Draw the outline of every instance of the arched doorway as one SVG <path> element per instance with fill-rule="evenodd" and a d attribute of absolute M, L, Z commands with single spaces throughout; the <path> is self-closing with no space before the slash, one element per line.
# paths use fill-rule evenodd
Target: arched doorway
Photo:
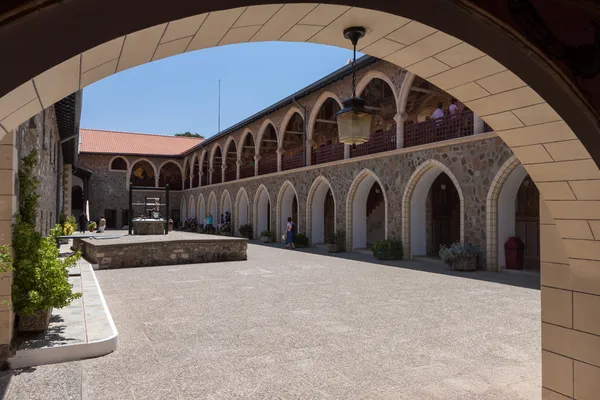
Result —
<path fill-rule="evenodd" d="M 282 235 L 286 232 L 286 226 L 289 218 L 292 218 L 292 222 L 296 225 L 296 232 L 299 232 L 298 209 L 298 199 L 296 190 L 292 183 L 287 180 L 282 186 L 278 198 L 278 214 L 279 222 L 278 229 L 276 233 L 278 237 Z"/>
<path fill-rule="evenodd" d="M 225 219 L 226 219 L 228 215 L 231 220 L 232 208 L 231 197 L 228 190 L 225 190 L 221 196 L 220 207 L 219 224 L 221 215 L 222 214 Z"/>
<path fill-rule="evenodd" d="M 323 177 L 319 177 L 315 181 L 309 191 L 307 206 L 307 224 L 311 224 L 307 230 L 310 234 L 312 244 L 320 244 L 325 243 L 326 238 L 334 234 L 336 225 L 335 216 L 336 218 L 336 209 L 335 200 L 331 186 L 327 180 Z"/>
<path fill-rule="evenodd" d="M 134 186 L 155 187 L 156 182 L 155 169 L 153 165 L 149 162 L 145 160 L 140 160 L 133 165 L 131 170 L 130 181 Z"/>
<path fill-rule="evenodd" d="M 198 199 L 197 204 L 197 214 L 198 222 L 199 224 L 204 225 L 204 223 L 206 215 L 206 206 L 204 198 L 205 197 L 201 194 Z"/>
<path fill-rule="evenodd" d="M 254 237 L 259 238 L 261 233 L 261 232 L 270 230 L 271 224 L 271 206 L 270 197 L 266 188 L 261 185 L 257 191 L 255 196 L 254 207 L 255 233 Z"/>
<path fill-rule="evenodd" d="M 373 244 L 379 240 L 383 240 L 387 238 L 387 197 L 379 179 L 374 173 L 368 170 L 364 170 L 358 174 L 351 186 L 347 203 L 347 211 L 351 216 L 351 233 L 347 234 L 354 250 L 369 248 Z"/>
<path fill-rule="evenodd" d="M 219 219 L 218 210 L 218 206 L 216 196 L 214 192 L 211 192 L 208 199 L 208 204 L 207 209 L 209 213 L 213 216 L 213 226 L 217 226 Z"/>
<path fill-rule="evenodd" d="M 460 198 L 454 184 L 447 174 L 442 171 L 437 177 L 432 184 L 428 194 L 426 206 L 427 226 L 426 230 L 427 242 L 426 255 L 437 257 L 439 250 L 441 246 L 449 246 L 460 241 Z"/>
<path fill-rule="evenodd" d="M 302 116 L 297 109 L 292 109 L 293 114 L 289 118 L 282 126 L 281 136 L 282 162 L 282 171 L 304 167 L 305 151 L 305 142 L 304 121 Z"/>
<path fill-rule="evenodd" d="M 71 203 L 72 211 L 73 215 L 79 216 L 84 210 L 84 194 L 83 190 L 81 186 L 77 185 L 72 187 L 71 196 Z"/>
<path fill-rule="evenodd" d="M 311 138 L 313 142 L 311 150 L 311 165 L 315 165 L 344 159 L 344 145 L 339 142 L 337 121 L 336 117 L 336 113 L 342 109 L 338 101 L 332 97 L 327 97 L 320 106 L 316 115 L 313 120 L 312 134 Z"/>
<path fill-rule="evenodd" d="M 246 131 L 242 138 L 242 142 L 240 150 L 240 179 L 251 177 L 255 175 L 255 159 L 254 161 L 256 150 L 253 135 L 250 131 Z"/>
<path fill-rule="evenodd" d="M 235 235 L 239 235 L 239 228 L 243 225 L 247 225 L 250 223 L 249 218 L 249 207 L 250 209 L 249 199 L 247 193 L 245 189 L 240 189 L 237 196 L 236 203 L 236 211 L 234 216 L 235 222 Z"/>
<path fill-rule="evenodd" d="M 181 217 L 182 221 L 184 221 L 188 219 L 188 211 L 187 202 L 185 197 L 182 197 L 180 211 L 181 209 Z"/>
<path fill-rule="evenodd" d="M 159 187 L 164 187 L 168 184 L 170 190 L 182 190 L 182 175 L 180 166 L 173 162 L 167 162 L 160 167 L 159 176 Z"/>
<path fill-rule="evenodd" d="M 515 201 L 515 235 L 521 239 L 525 245 L 524 258 L 524 269 L 536 271 L 540 271 L 540 197 L 539 192 L 535 184 L 528 174 L 522 181 L 519 187 Z"/>
<path fill-rule="evenodd" d="M 197 218 L 196 217 L 196 203 L 193 195 L 190 195 L 188 202 L 188 209 L 189 207 L 188 214 L 188 218 L 193 219 Z"/>
<path fill-rule="evenodd" d="M 258 162 L 258 175 L 262 175 L 277 172 L 277 155 L 276 151 L 278 146 L 277 132 L 273 124 L 269 122 L 263 129 L 262 135 L 260 135 L 260 139 L 259 146 L 260 146 L 259 153 L 260 158 Z"/>

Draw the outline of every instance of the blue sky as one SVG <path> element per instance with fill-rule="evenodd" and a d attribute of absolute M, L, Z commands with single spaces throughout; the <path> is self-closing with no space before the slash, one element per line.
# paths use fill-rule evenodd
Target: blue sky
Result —
<path fill-rule="evenodd" d="M 269 42 L 232 45 L 197 51 L 172 57 L 136 67 L 104 79 L 84 89 L 81 127 L 86 128 L 166 134 L 189 131 L 200 133 L 207 137 L 217 133 L 217 111 L 218 79 L 221 79 L 221 129 L 224 129 L 257 112 L 343 66 L 352 55 L 350 50 L 314 44 Z"/>

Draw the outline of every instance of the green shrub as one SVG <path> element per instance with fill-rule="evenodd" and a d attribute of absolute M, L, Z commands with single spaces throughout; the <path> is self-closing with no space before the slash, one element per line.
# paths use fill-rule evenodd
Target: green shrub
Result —
<path fill-rule="evenodd" d="M 260 235 L 262 237 L 275 237 L 275 233 L 274 231 L 264 230 L 266 231 L 262 231 Z"/>
<path fill-rule="evenodd" d="M 37 151 L 34 150 L 23 158 L 19 171 L 19 211 L 15 217 L 13 228 L 14 271 L 13 278 L 12 299 L 14 311 L 20 315 L 30 315 L 40 310 L 65 307 L 74 299 L 81 297 L 81 293 L 74 293 L 68 279 L 68 268 L 74 266 L 80 257 L 80 252 L 64 259 L 59 259 L 59 250 L 56 245 L 58 238 L 62 232 L 62 225 L 57 225 L 51 229 L 50 235 L 44 239 L 35 230 L 35 221 L 39 197 L 37 193 L 39 182 L 35 175 L 35 167 L 37 163 Z M 2 256 L 5 262 L 7 256 Z"/>
<path fill-rule="evenodd" d="M 97 225 L 96 222 L 92 221 L 90 221 L 88 225 L 88 229 L 92 231 L 97 229 Z"/>
<path fill-rule="evenodd" d="M 305 234 L 301 234 L 300 232 L 300 234 L 296 234 L 294 239 L 295 239 L 294 243 L 296 247 L 302 248 L 309 247 L 309 239 Z"/>
<path fill-rule="evenodd" d="M 442 246 L 439 251 L 439 256 L 446 264 L 451 265 L 455 261 L 462 259 L 476 258 L 479 250 L 477 246 L 468 245 L 464 245 L 460 243 L 453 243 L 450 247 Z"/>
<path fill-rule="evenodd" d="M 401 241 L 382 240 L 377 242 L 373 246 L 373 253 L 374 257 L 380 260 L 399 260 L 403 259 L 403 246 Z"/>
<path fill-rule="evenodd" d="M 246 225 L 241 225 L 239 229 L 239 233 L 244 237 L 251 239 L 253 238 L 253 229 L 252 225 L 248 224 L 244 224 Z"/>

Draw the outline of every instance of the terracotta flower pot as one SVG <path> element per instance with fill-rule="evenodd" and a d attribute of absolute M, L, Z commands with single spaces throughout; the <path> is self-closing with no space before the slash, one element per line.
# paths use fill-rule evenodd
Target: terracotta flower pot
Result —
<path fill-rule="evenodd" d="M 19 332 L 41 332 L 45 331 L 48 327 L 50 320 L 52 309 L 38 310 L 34 314 L 26 316 L 20 316 L 18 327 Z"/>

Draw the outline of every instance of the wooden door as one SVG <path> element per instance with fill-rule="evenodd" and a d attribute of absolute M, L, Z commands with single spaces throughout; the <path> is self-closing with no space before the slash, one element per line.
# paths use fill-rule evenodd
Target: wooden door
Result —
<path fill-rule="evenodd" d="M 528 175 L 523 181 L 517 194 L 515 208 L 515 235 L 521 239 L 525 245 L 525 250 L 524 269 L 539 270 L 540 266 L 540 249 L 539 206 L 540 202 L 539 191 Z"/>
<path fill-rule="evenodd" d="M 432 252 L 435 256 L 442 245 L 447 246 L 460 241 L 460 198 L 452 181 L 445 173 L 441 173 L 432 185 L 431 191 L 432 201 L 432 225 L 431 229 L 432 241 Z"/>
<path fill-rule="evenodd" d="M 324 211 L 324 236 L 325 240 L 328 236 L 334 235 L 335 225 L 335 206 L 333 196 L 330 188 L 327 193 L 325 198 Z"/>
<path fill-rule="evenodd" d="M 105 209 L 104 216 L 106 220 L 106 229 L 116 229 L 116 210 L 112 209 Z"/>

